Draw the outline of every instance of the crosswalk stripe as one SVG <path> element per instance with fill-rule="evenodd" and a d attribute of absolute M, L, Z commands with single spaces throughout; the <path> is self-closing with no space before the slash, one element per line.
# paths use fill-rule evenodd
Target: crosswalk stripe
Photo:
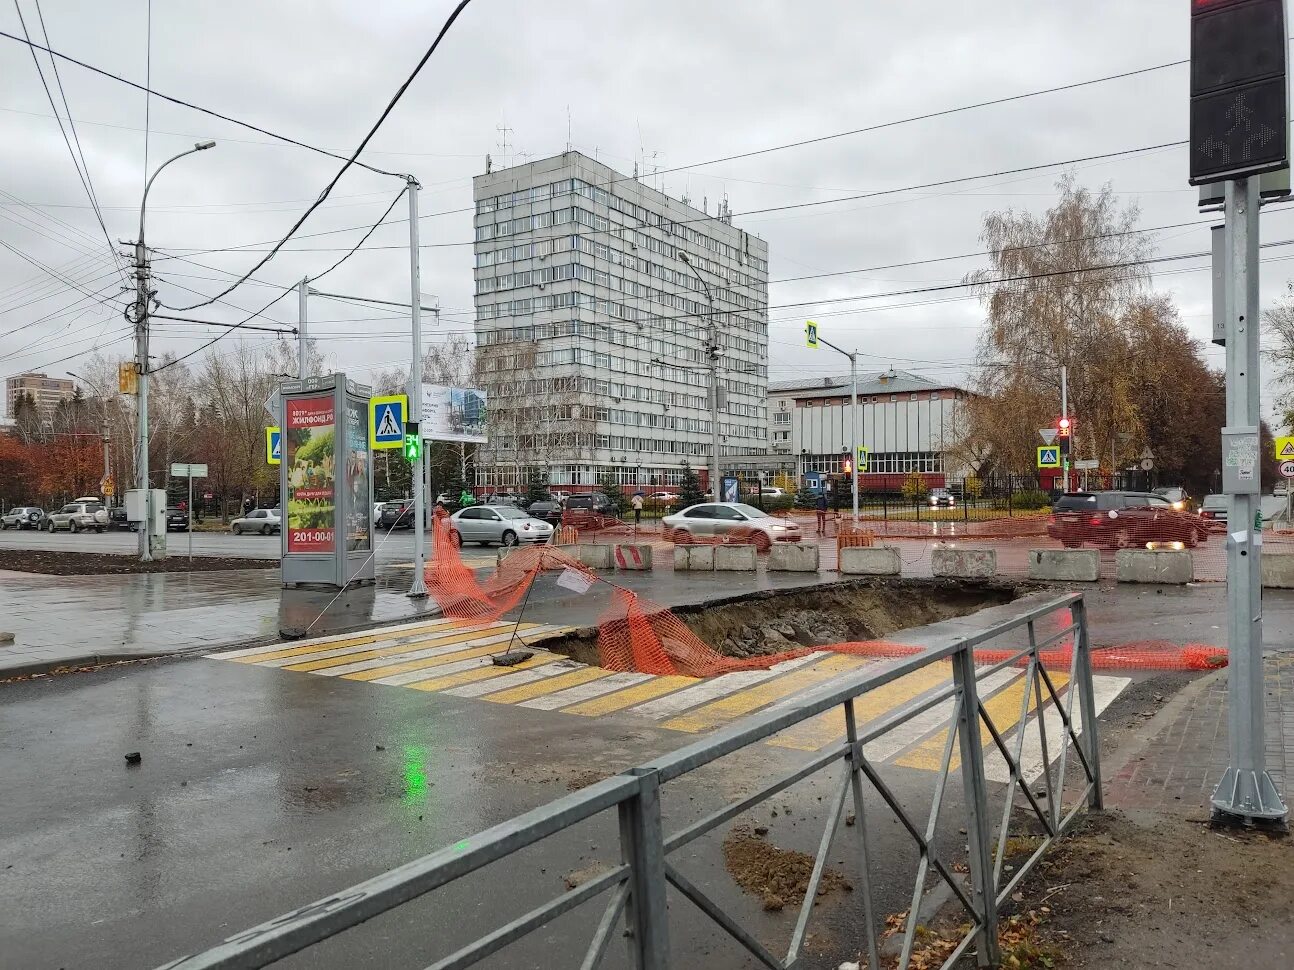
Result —
<path fill-rule="evenodd" d="M 426 667 L 370 682 L 384 685 L 409 686 L 434 678 L 447 679 L 461 672 L 481 669 L 505 673 L 508 668 L 495 667 L 491 658 L 498 648 L 486 647 L 458 652 L 443 658 L 444 662 L 432 667 Z M 541 660 L 531 662 L 550 662 L 558 655 L 544 655 Z M 358 674 L 342 679 L 361 679 Z M 522 665 L 516 665 L 513 669 Z"/>
<path fill-rule="evenodd" d="M 508 672 L 533 668 L 552 662 L 554 654 L 542 653 L 510 668 L 499 667 L 492 664 L 488 658 L 478 658 L 465 662 L 473 665 L 472 668 L 445 675 L 439 675 L 425 680 L 412 682 L 404 685 L 416 690 L 429 691 L 440 691 L 445 689 L 501 676 Z"/>
<path fill-rule="evenodd" d="M 421 642 L 415 642 L 395 646 L 378 648 L 347 655 L 316 660 L 305 660 L 287 666 L 283 669 L 299 671 L 313 671 L 342 666 L 364 660 L 395 657 L 419 651 L 425 647 Z M 437 645 L 445 645 L 456 643 L 467 645 L 483 636 L 482 630 L 470 630 L 440 638 Z"/>
<path fill-rule="evenodd" d="M 583 668 L 582 664 L 563 658 L 564 659 L 513 673 L 506 673 L 502 676 L 450 689 L 444 693 L 460 697 L 481 697 L 492 692 L 546 678 L 553 677 L 576 668 Z M 515 670 L 514 668 L 496 668 L 502 671 Z M 549 655 L 549 660 L 553 660 L 553 655 Z"/>
<path fill-rule="evenodd" d="M 780 676 L 710 703 L 664 722 L 663 726 L 669 729 L 694 733 L 713 728 L 728 721 L 761 708 L 774 701 L 795 694 L 847 671 L 857 669 L 868 661 L 864 658 L 841 654 L 829 656 L 813 666 Z"/>
<path fill-rule="evenodd" d="M 675 675 L 666 675 L 652 678 L 635 686 L 573 705 L 564 709 L 564 713 L 595 717 L 623 710 L 646 701 L 685 689 L 699 682 L 698 678 Z"/>
<path fill-rule="evenodd" d="M 485 699 L 497 703 L 511 704 L 523 702 L 567 688 L 597 681 L 610 676 L 610 672 L 604 669 L 595 667 L 586 667 L 549 678 L 542 681 L 512 688 L 488 695 Z"/>
<path fill-rule="evenodd" d="M 617 672 L 598 680 L 554 692 L 550 694 L 521 702 L 519 706 L 533 709 L 548 710 L 555 710 L 578 704 L 652 679 L 651 675 L 639 673 Z"/>
<path fill-rule="evenodd" d="M 705 679 L 688 688 L 632 708 L 631 713 L 657 720 L 663 720 L 668 717 L 728 695 L 803 666 L 814 663 L 824 655 L 820 651 L 809 655 L 780 663 L 769 669 L 737 672 Z"/>
<path fill-rule="evenodd" d="M 461 626 L 449 626 L 434 633 L 386 639 L 379 639 L 369 643 L 322 649 L 274 659 L 243 661 L 266 667 L 289 667 L 299 663 L 336 657 L 344 657 L 350 659 L 358 655 L 386 648 L 409 647 L 414 649 L 453 641 L 459 634 L 474 632 L 474 628 L 465 628 Z"/>
<path fill-rule="evenodd" d="M 951 663 L 941 662 L 920 668 L 895 681 L 861 695 L 854 700 L 856 722 L 861 732 L 872 721 L 951 679 Z M 769 739 L 769 743 L 775 746 L 805 751 L 815 751 L 844 737 L 846 729 L 843 707 L 839 705 L 828 712 L 794 726 Z"/>
<path fill-rule="evenodd" d="M 341 646 L 370 643 L 389 638 L 394 634 L 429 632 L 453 626 L 452 621 L 444 620 L 433 622 L 420 622 L 391 627 L 384 627 L 373 633 L 351 637 L 322 637 L 296 642 L 292 648 L 283 648 L 281 643 L 221 652 L 207 655 L 209 659 L 238 660 L 254 658 L 251 662 L 309 652 L 321 646 Z"/>
<path fill-rule="evenodd" d="M 1036 716 L 1027 722 L 1020 760 L 1021 777 L 1030 784 L 1043 773 L 1044 758 Z M 1043 684 L 1043 696 L 1046 709 L 1043 715 L 1047 738 L 1048 762 L 1054 762 L 1060 755 L 1062 741 L 1067 741 L 1060 713 L 1050 700 L 1048 692 Z M 1093 697 L 1097 716 L 1131 683 L 1131 678 L 1097 675 L 1093 677 Z M 1010 782 L 1010 772 L 1005 760 L 994 746 L 990 756 L 985 756 L 985 776 L 990 780 L 1005 783 Z M 1080 706 L 1076 697 L 1072 705 L 1071 715 L 1076 733 L 1081 732 L 1082 722 Z M 1081 772 L 1081 763 L 1071 751 L 1071 762 L 1077 772 Z M 1063 692 L 1059 694 L 1063 703 L 1068 700 Z M 1008 749 L 1013 751 L 1012 745 L 1008 743 Z M 1057 675 L 1051 674 L 1054 683 Z"/>
<path fill-rule="evenodd" d="M 513 631 L 509 629 L 487 636 L 479 636 L 466 641 L 452 642 L 394 656 L 386 656 L 344 664 L 346 665 L 316 671 L 325 676 L 342 676 L 348 679 L 388 683 L 387 678 L 408 672 L 419 671 L 445 662 L 446 655 L 478 655 L 482 653 L 501 652 L 513 638 Z M 543 635 L 553 628 L 535 628 L 534 633 Z M 525 645 L 525 635 L 517 635 L 516 640 Z M 408 678 L 412 680 L 423 679 L 426 675 L 421 675 Z"/>
<path fill-rule="evenodd" d="M 1020 711 L 1021 700 L 1026 686 L 1025 678 L 1021 675 L 1008 686 L 982 702 L 985 713 L 1005 740 L 1009 727 L 1015 724 Z M 947 732 L 946 728 L 901 757 L 897 763 L 904 766 L 938 771 L 941 767 Z M 982 722 L 980 727 L 982 747 L 986 749 L 996 748 L 991 734 Z M 1052 680 L 1059 692 L 1068 682 L 1068 675 L 1052 674 Z M 949 770 L 955 770 L 960 765 L 960 756 L 955 744 Z M 1034 709 L 1035 698 L 1031 690 L 1025 716 Z"/>
<path fill-rule="evenodd" d="M 867 744 L 864 749 L 866 757 L 873 762 L 885 762 L 937 729 L 946 728 L 952 713 L 954 701 L 950 699 L 940 703 L 904 722 L 882 736 Z M 1022 671 L 1012 668 L 1005 668 L 981 679 L 977 685 L 981 694 L 988 695 L 1022 676 Z M 941 768 L 942 746 L 939 752 L 939 761 L 933 770 Z M 941 739 L 941 746 L 946 740 L 946 732 Z"/>

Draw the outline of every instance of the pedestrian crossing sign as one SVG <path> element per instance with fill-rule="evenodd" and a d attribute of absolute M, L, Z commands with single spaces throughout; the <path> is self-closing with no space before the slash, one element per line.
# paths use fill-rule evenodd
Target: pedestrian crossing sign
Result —
<path fill-rule="evenodd" d="M 1281 461 L 1294 459 L 1294 436 L 1283 436 L 1275 438 L 1275 457 Z"/>
<path fill-rule="evenodd" d="M 281 464 L 281 429 L 278 427 L 266 427 L 266 458 L 267 464 L 273 465 L 277 465 Z"/>
<path fill-rule="evenodd" d="M 1061 466 L 1061 449 L 1055 445 L 1048 445 L 1037 447 L 1037 467 L 1040 469 L 1059 469 Z"/>
<path fill-rule="evenodd" d="M 870 454 L 870 450 L 868 446 L 860 445 L 857 448 L 857 467 L 860 472 L 867 470 Z"/>
<path fill-rule="evenodd" d="M 388 449 L 400 449 L 404 447 L 408 414 L 408 397 L 404 394 L 375 397 L 371 399 L 370 406 L 369 439 L 371 448 L 375 450 Z"/>
<path fill-rule="evenodd" d="M 806 346 L 812 349 L 817 349 L 819 345 L 818 338 L 818 325 L 812 321 L 808 321 L 805 328 L 806 338 Z"/>

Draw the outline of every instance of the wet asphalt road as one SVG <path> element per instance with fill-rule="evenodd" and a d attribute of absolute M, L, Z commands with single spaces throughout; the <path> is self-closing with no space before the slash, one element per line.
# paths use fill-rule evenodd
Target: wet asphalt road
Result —
<path fill-rule="evenodd" d="M 635 719 L 590 719 L 203 659 L 152 662 L 0 687 L 0 952 L 5 968 L 150 968 L 405 862 L 691 739 Z M 562 879 L 574 869 L 615 862 L 615 815 L 608 814 L 281 965 L 289 968 L 420 967 L 565 890 Z M 802 762 L 801 756 L 759 745 L 666 786 L 664 800 L 667 833 Z M 723 868 L 719 845 L 726 826 L 671 859 L 770 946 L 785 947 L 795 912 L 764 913 L 757 899 L 738 892 Z M 835 766 L 751 811 L 748 819 L 769 826 L 775 844 L 812 852 L 820 833 L 824 801 L 840 774 Z M 575 966 L 603 904 L 594 900 L 484 966 L 549 968 Z M 680 966 L 741 967 L 750 965 L 735 946 L 671 890 L 671 938 Z M 890 813 L 870 808 L 880 910 L 905 909 L 915 855 Z M 816 909 L 807 967 L 834 967 L 856 953 L 860 894 L 835 893 Z M 923 818 L 935 777 L 928 773 L 886 768 L 887 781 Z M 853 863 L 858 827 L 842 828 L 829 861 Z M 944 831 L 955 842 L 964 819 L 957 798 L 949 794 Z M 606 966 L 624 966 L 624 950 L 616 945 Z M 126 767 L 124 753 L 141 751 L 142 765 Z"/>

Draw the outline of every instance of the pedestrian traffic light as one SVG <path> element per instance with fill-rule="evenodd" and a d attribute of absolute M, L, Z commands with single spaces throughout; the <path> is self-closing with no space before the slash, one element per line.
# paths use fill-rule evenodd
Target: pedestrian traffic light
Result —
<path fill-rule="evenodd" d="M 1200 184 L 1250 176 L 1285 168 L 1288 163 L 1288 101 L 1286 77 L 1287 48 L 1284 0 L 1192 0 L 1191 14 L 1189 183 Z"/>
<path fill-rule="evenodd" d="M 1071 430 L 1071 420 L 1067 417 L 1061 417 L 1058 421 L 1058 437 L 1069 437 Z"/>
<path fill-rule="evenodd" d="M 1070 446 L 1072 434 L 1072 421 L 1069 417 L 1061 416 L 1057 422 L 1057 442 L 1060 448 L 1062 455 L 1068 455 L 1070 451 Z"/>
<path fill-rule="evenodd" d="M 843 475 L 852 475 L 853 467 L 851 459 L 847 456 L 843 459 L 842 466 Z"/>
<path fill-rule="evenodd" d="M 419 461 L 422 453 L 422 444 L 420 436 L 413 434 L 406 434 L 404 439 L 403 452 L 404 458 L 411 463 L 415 463 Z"/>

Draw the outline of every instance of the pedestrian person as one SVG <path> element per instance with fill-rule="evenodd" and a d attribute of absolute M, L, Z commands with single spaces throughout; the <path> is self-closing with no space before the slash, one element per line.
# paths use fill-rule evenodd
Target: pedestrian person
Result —
<path fill-rule="evenodd" d="M 644 502 L 642 492 L 636 492 L 632 498 L 631 503 L 634 514 L 634 523 L 636 528 L 640 523 Z"/>
<path fill-rule="evenodd" d="M 817 526 L 817 535 L 824 536 L 826 531 L 826 518 L 828 507 L 828 501 L 824 492 L 819 491 L 815 503 Z"/>
<path fill-rule="evenodd" d="M 254 500 L 250 497 L 245 497 L 243 504 L 244 515 L 248 513 L 256 506 Z"/>

